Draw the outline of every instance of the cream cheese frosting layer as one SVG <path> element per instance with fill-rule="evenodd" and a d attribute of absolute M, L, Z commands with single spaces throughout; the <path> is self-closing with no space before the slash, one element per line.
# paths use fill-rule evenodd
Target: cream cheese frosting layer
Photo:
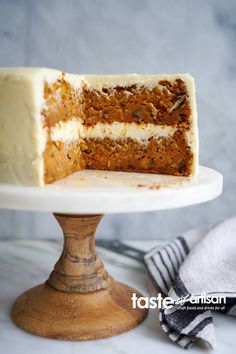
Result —
<path fill-rule="evenodd" d="M 73 119 L 70 120 L 65 122 L 61 121 L 53 126 L 52 128 L 51 126 L 50 133 L 51 141 L 59 141 L 65 143 L 69 143 L 78 141 L 82 136 L 83 132 L 83 126 L 81 122 L 82 121 L 77 120 L 73 118 Z"/>
<path fill-rule="evenodd" d="M 141 142 L 146 141 L 152 137 L 158 138 L 161 137 L 166 137 L 170 136 L 174 134 L 176 130 L 176 128 L 169 126 L 158 126 L 150 123 L 146 124 L 127 123 L 115 122 L 109 123 L 111 124 L 98 123 L 94 126 L 84 127 L 84 137 L 89 139 L 106 138 L 110 138 L 115 140 L 119 139 L 130 138 L 134 140 L 137 140 Z"/>
<path fill-rule="evenodd" d="M 188 73 L 182 74 L 158 74 L 154 75 L 150 74 L 138 74 L 134 73 L 132 74 L 128 74 L 106 75 L 84 75 L 83 79 L 90 89 L 94 89 L 97 90 L 102 91 L 103 88 L 113 88 L 117 86 L 126 87 L 134 84 L 138 86 L 142 86 L 143 85 L 152 87 L 158 85 L 160 81 L 165 80 L 169 80 L 167 81 L 173 82 L 177 79 L 182 79 L 188 85 L 193 79 Z"/>
<path fill-rule="evenodd" d="M 97 123 L 96 125 L 87 127 L 81 123 L 82 121 L 74 119 L 69 120 L 71 121 L 64 122 L 60 122 L 53 126 L 50 131 L 51 141 L 60 141 L 66 143 L 74 142 L 84 138 L 91 139 L 97 139 L 110 138 L 114 140 L 129 138 L 136 140 L 140 142 L 145 142 L 152 137 L 156 138 L 173 136 L 172 135 L 176 132 L 177 128 L 169 126 L 159 126 L 149 123 L 145 124 L 127 123 L 116 122 L 108 123 Z"/>

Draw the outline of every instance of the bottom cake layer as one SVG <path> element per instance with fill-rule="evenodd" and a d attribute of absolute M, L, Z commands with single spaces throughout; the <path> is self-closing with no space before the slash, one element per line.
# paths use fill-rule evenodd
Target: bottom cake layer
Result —
<path fill-rule="evenodd" d="M 113 140 L 109 138 L 99 139 L 86 139 L 80 143 L 73 143 L 67 144 L 60 142 L 56 142 L 48 141 L 44 155 L 44 180 L 46 184 L 60 179 L 74 172 L 85 168 L 99 170 L 119 171 L 140 172 L 152 173 L 169 174 L 177 176 L 189 176 L 191 172 L 193 156 L 191 151 L 186 141 L 184 131 L 178 130 L 172 137 L 163 137 L 158 139 L 152 138 L 144 144 L 129 138 L 127 139 Z"/>
<path fill-rule="evenodd" d="M 131 139 L 113 140 L 108 138 L 100 139 L 95 139 L 85 140 L 81 147 L 84 161 L 86 168 L 90 169 L 103 170 L 125 171 L 134 172 L 169 174 L 179 176 L 189 176 L 192 172 L 191 170 L 193 157 L 190 149 L 187 145 L 184 132 L 179 130 L 171 137 L 165 137 L 157 139 L 151 138 L 147 143 L 140 143 Z"/>
<path fill-rule="evenodd" d="M 44 155 L 45 172 L 44 177 L 45 183 L 49 183 L 62 178 L 74 172 L 85 168 L 89 169 L 134 172 L 169 174 L 179 176 L 187 176 L 191 175 L 193 158 L 191 150 L 186 141 L 184 131 L 179 130 L 171 137 L 152 138 L 143 144 L 129 138 L 117 140 L 113 140 L 109 138 L 97 139 L 85 139 L 80 143 L 73 143 L 67 144 L 59 142 L 48 142 Z"/>

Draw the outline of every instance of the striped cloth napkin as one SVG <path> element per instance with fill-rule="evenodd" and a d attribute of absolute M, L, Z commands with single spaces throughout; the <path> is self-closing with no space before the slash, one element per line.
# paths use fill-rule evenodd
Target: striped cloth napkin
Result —
<path fill-rule="evenodd" d="M 188 310 L 187 306 L 190 296 L 194 296 L 198 297 L 202 294 L 209 296 L 225 296 L 227 300 L 225 305 L 221 307 L 220 311 L 236 317 L 236 216 L 219 224 L 210 230 L 203 229 L 190 231 L 182 236 L 175 239 L 162 248 L 158 247 L 153 249 L 144 256 L 145 263 L 150 275 L 156 290 L 165 296 L 169 296 L 174 300 L 174 304 L 169 308 L 161 308 L 159 316 L 161 327 L 171 340 L 186 349 L 193 345 L 197 340 L 203 341 L 209 348 L 215 348 L 215 329 L 213 324 L 212 311 L 205 305 L 198 308 Z M 182 303 L 178 300 L 182 299 Z"/>

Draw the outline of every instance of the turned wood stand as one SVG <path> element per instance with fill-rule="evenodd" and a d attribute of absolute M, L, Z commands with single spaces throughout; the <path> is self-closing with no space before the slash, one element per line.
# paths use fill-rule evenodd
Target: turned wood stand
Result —
<path fill-rule="evenodd" d="M 144 174 L 86 170 L 78 172 L 58 182 L 42 187 L 30 187 L 0 184 L 0 208 L 53 212 L 64 233 L 64 247 L 62 253 L 51 274 L 46 282 L 27 291 L 18 298 L 12 308 L 12 319 L 18 326 L 31 333 L 41 336 L 61 339 L 80 340 L 93 339 L 112 336 L 126 331 L 136 326 L 144 320 L 147 314 L 146 309 L 132 308 L 131 295 L 136 292 L 137 297 L 142 296 L 137 290 L 115 281 L 105 270 L 103 265 L 96 252 L 94 235 L 103 213 L 122 213 L 169 209 L 191 205 L 204 202 L 214 198 L 221 194 L 223 182 L 222 176 L 214 170 L 200 166 L 198 176 L 189 181 L 189 178 Z M 22 272 L 19 268 L 19 278 Z"/>
<path fill-rule="evenodd" d="M 54 214 L 64 233 L 64 245 L 62 253 L 54 268 L 46 282 L 27 291 L 17 299 L 12 309 L 12 320 L 20 327 L 33 334 L 46 337 L 62 339 L 77 339 L 82 340 L 109 337 L 126 331 L 136 326 L 146 318 L 147 310 L 137 308 L 133 310 L 131 299 L 132 293 L 136 293 L 139 298 L 140 294 L 137 290 L 128 286 L 115 281 L 106 271 L 102 262 L 96 253 L 95 242 L 95 231 L 103 215 L 72 215 Z"/>

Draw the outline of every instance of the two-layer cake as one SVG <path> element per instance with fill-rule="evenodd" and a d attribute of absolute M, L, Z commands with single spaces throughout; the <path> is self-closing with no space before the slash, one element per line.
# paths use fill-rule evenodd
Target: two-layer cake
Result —
<path fill-rule="evenodd" d="M 198 138 L 194 80 L 189 74 L 171 75 L 139 75 L 135 74 L 102 76 L 65 74 L 59 71 L 41 68 L 13 68 L 0 70 L 0 182 L 30 185 L 41 185 L 55 181 L 83 168 L 101 170 L 125 171 L 169 174 L 180 176 L 192 176 L 197 173 L 198 161 Z"/>

